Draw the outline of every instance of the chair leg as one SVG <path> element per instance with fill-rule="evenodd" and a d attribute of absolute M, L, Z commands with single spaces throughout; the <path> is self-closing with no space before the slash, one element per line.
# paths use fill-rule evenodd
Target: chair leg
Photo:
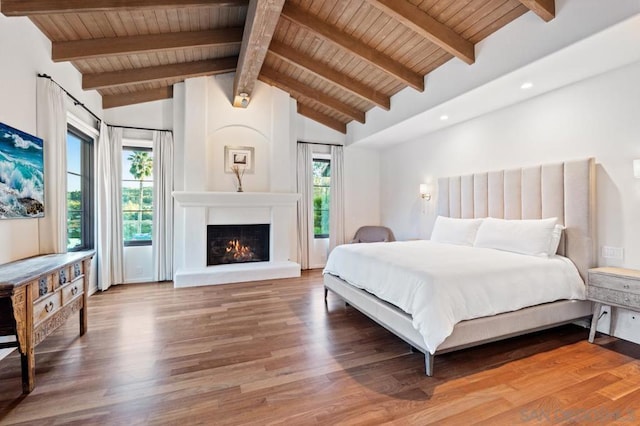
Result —
<path fill-rule="evenodd" d="M 326 303 L 327 300 L 328 292 L 328 288 L 326 287 L 324 287 L 324 299 Z"/>

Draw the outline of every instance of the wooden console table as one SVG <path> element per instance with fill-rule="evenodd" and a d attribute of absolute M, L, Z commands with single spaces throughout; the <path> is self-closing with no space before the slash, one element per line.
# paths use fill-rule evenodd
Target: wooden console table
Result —
<path fill-rule="evenodd" d="M 83 251 L 39 256 L 0 265 L 0 335 L 15 335 L 17 342 L 0 344 L 0 347 L 18 347 L 21 357 L 23 393 L 30 393 L 35 385 L 35 363 L 34 348 L 50 334 L 67 320 L 75 312 L 80 312 L 80 336 L 87 331 L 87 299 L 90 269 L 93 251 Z"/>

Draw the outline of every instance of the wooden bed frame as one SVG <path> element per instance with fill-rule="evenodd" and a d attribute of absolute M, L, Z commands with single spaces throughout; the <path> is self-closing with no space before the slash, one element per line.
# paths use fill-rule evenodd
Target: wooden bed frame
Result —
<path fill-rule="evenodd" d="M 585 280 L 588 268 L 594 267 L 596 246 L 594 229 L 595 217 L 595 160 L 589 159 L 518 169 L 438 179 L 438 213 L 443 216 L 469 218 L 490 216 L 508 219 L 535 219 L 555 216 L 566 228 L 558 252 L 572 260 Z M 563 300 L 530 307 L 512 312 L 460 322 L 455 326 L 452 334 L 439 346 L 434 354 L 429 353 L 420 334 L 413 327 L 410 315 L 367 292 L 351 285 L 334 275 L 324 274 L 325 300 L 329 289 L 346 302 L 425 354 L 425 369 L 428 376 L 433 376 L 434 355 L 496 341 L 573 322 L 592 315 L 592 303 L 588 301 Z"/>

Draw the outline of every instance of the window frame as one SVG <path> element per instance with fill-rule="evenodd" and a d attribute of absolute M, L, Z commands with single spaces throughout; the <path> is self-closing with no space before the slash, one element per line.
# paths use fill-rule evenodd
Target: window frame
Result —
<path fill-rule="evenodd" d="M 82 244 L 72 248 L 67 248 L 68 252 L 80 251 L 93 249 L 95 246 L 95 224 L 94 171 L 95 167 L 94 162 L 94 138 L 89 135 L 70 123 L 67 123 L 67 133 L 72 135 L 81 141 L 81 151 L 80 155 L 81 163 L 81 167 L 80 176 L 75 173 L 71 173 L 67 166 L 66 175 L 72 174 L 81 178 L 81 240 Z M 68 236 L 69 211 L 67 203 L 67 227 L 66 231 Z M 65 201 L 68 196 L 68 188 L 65 195 Z"/>
<path fill-rule="evenodd" d="M 123 140 L 122 152 L 128 151 L 132 152 L 136 151 L 153 153 L 152 145 L 152 141 L 140 140 Z M 151 246 L 153 243 L 153 236 L 147 240 L 125 240 L 123 231 L 123 241 L 124 247 L 134 247 Z M 138 212 L 140 211 L 145 212 L 145 210 L 125 210 L 122 201 L 122 193 L 121 198 L 123 229 L 124 232 L 124 216 L 125 212 Z M 136 180 L 125 180 L 121 175 L 120 179 L 122 191 L 124 188 L 124 182 L 139 182 Z M 150 180 L 146 180 L 143 182 L 150 182 L 154 184 L 153 175 L 152 175 Z M 151 211 L 153 222 L 153 208 Z M 152 192 L 152 205 L 153 203 L 153 190 Z M 153 224 L 152 226 L 152 236 L 153 234 Z"/>
<path fill-rule="evenodd" d="M 325 163 L 329 164 L 329 168 L 332 165 L 330 159 L 325 156 L 318 155 L 314 155 L 312 159 L 312 163 L 318 162 Z M 315 234 L 315 226 L 313 226 L 314 230 L 314 239 L 327 239 L 330 237 L 330 233 L 322 234 Z M 330 193 L 330 189 L 331 185 L 316 185 L 314 182 L 313 187 L 314 193 L 315 195 L 315 188 L 318 187 L 325 188 L 329 188 L 329 195 Z M 315 214 L 316 210 L 312 203 L 312 207 L 314 220 L 315 220 Z M 320 211 L 327 211 L 330 215 L 330 209 L 320 209 Z M 331 173 L 329 177 L 331 180 Z"/>

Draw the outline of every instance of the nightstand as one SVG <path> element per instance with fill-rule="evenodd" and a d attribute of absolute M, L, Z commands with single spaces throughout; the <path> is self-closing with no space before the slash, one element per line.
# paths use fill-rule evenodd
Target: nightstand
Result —
<path fill-rule="evenodd" d="M 592 319 L 589 337 L 589 342 L 593 342 L 595 335 L 598 318 L 602 305 L 611 305 L 610 334 L 615 320 L 614 313 L 618 307 L 640 312 L 640 271 L 620 268 L 609 267 L 593 268 L 588 271 L 587 288 L 587 299 L 595 302 L 593 318 Z"/>

